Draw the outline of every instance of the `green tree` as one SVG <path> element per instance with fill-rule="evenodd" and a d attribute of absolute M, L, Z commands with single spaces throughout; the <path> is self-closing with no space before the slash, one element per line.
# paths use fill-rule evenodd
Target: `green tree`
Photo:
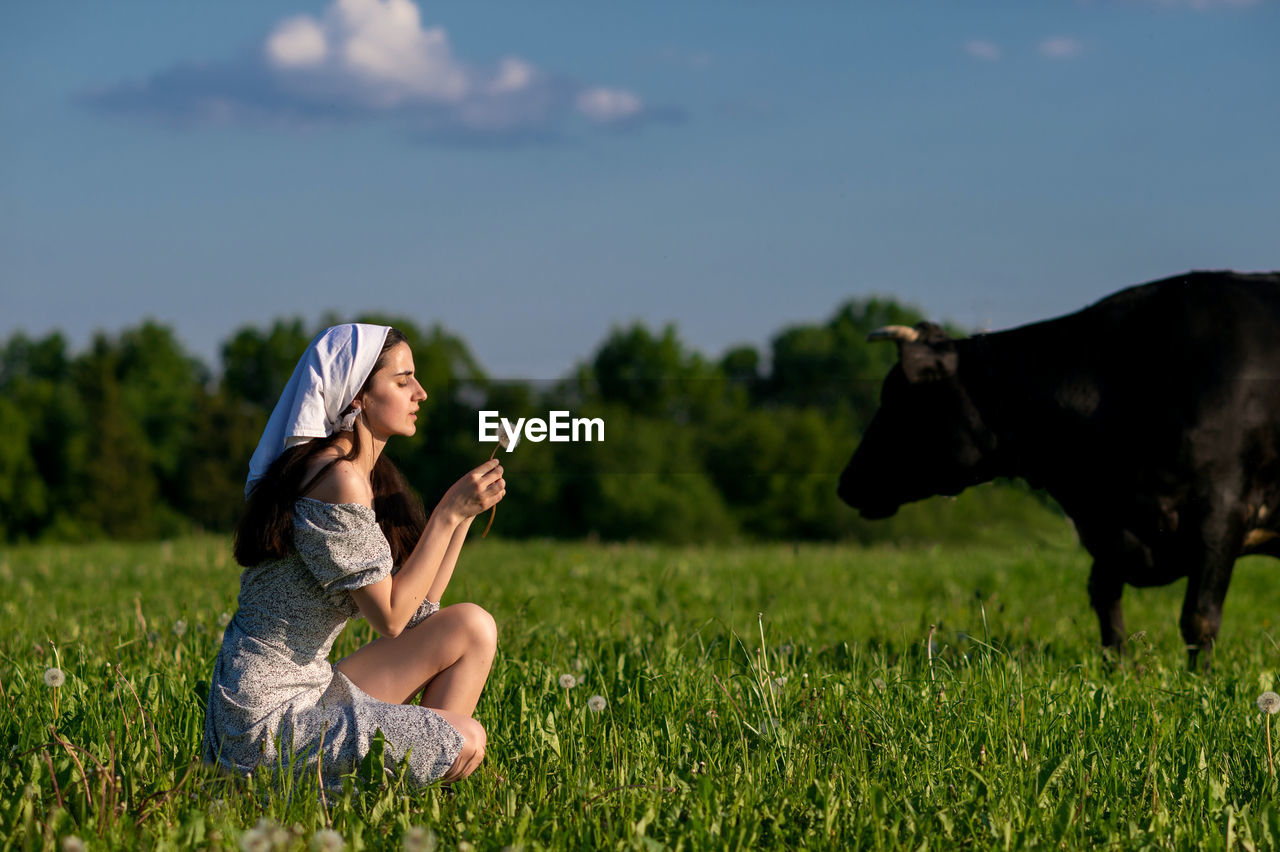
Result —
<path fill-rule="evenodd" d="M 209 381 L 208 368 L 186 353 L 169 328 L 147 320 L 141 326 L 123 331 L 114 347 L 117 352 L 114 360 L 121 401 L 131 422 L 141 429 L 152 473 L 167 507 L 176 512 L 181 511 L 183 495 L 187 492 L 187 472 L 184 468 L 190 454 L 192 438 L 196 430 L 199 407 Z"/>
<path fill-rule="evenodd" d="M 709 411 L 709 404 L 723 396 L 725 385 L 723 373 L 699 354 L 688 350 L 678 339 L 674 326 L 666 325 L 660 335 L 655 335 L 638 322 L 627 329 L 615 328 L 596 351 L 589 369 L 580 373 L 586 399 L 622 406 L 635 415 L 659 417 L 690 425 Z"/>
<path fill-rule="evenodd" d="M 888 299 L 847 301 L 823 326 L 801 325 L 785 329 L 772 339 L 771 371 L 761 401 L 769 404 L 819 408 L 826 411 L 851 410 L 863 428 L 878 406 L 879 389 L 884 377 L 897 360 L 896 348 L 889 344 L 865 342 L 868 332 L 886 325 L 913 325 L 924 318 L 918 311 Z"/>
<path fill-rule="evenodd" d="M 88 419 L 72 376 L 72 365 L 63 336 L 56 332 L 36 341 L 18 332 L 0 350 L 0 396 L 9 403 L 12 425 L 3 431 L 11 445 L 3 476 L 7 480 L 2 487 L 14 502 L 4 526 L 8 537 L 36 538 L 46 531 L 60 517 L 68 517 L 77 492 L 76 482 L 83 457 Z"/>
<path fill-rule="evenodd" d="M 196 404 L 195 425 L 184 461 L 180 504 L 184 512 L 202 528 L 229 532 L 237 521 L 244 505 L 244 489 L 249 463 L 267 419 L 261 408 L 245 400 L 234 397 L 223 388 L 213 393 L 201 392 Z"/>
<path fill-rule="evenodd" d="M 80 397 L 89 415 L 85 456 L 78 472 L 78 491 L 71 517 L 85 538 L 103 535 L 113 538 L 138 539 L 153 536 L 161 532 L 157 522 L 157 483 L 152 471 L 146 438 L 140 424 L 133 419 L 124 401 L 118 378 L 120 356 L 117 348 L 104 335 L 97 335 L 89 352 L 76 361 L 75 372 Z"/>
<path fill-rule="evenodd" d="M 19 407 L 4 397 L 0 397 L 0 435 L 6 436 L 0 443 L 0 537 L 7 539 L 32 537 L 43 525 L 48 513 L 48 495 L 31 450 L 27 419 Z"/>
<path fill-rule="evenodd" d="M 289 378 L 298 360 L 313 336 L 306 331 L 303 321 L 299 317 L 288 320 L 276 320 L 266 332 L 247 326 L 236 331 L 230 340 L 221 346 L 222 387 L 232 396 L 246 401 L 268 412 L 272 409 Z"/>

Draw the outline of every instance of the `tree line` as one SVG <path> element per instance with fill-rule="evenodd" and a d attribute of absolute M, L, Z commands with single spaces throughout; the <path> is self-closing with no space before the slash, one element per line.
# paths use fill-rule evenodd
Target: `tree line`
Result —
<path fill-rule="evenodd" d="M 438 325 L 424 328 L 404 316 L 366 315 L 357 319 L 396 326 L 411 342 L 419 377 L 428 392 L 415 437 L 392 442 L 387 449 L 430 507 L 449 485 L 493 450 L 477 441 L 478 411 L 495 409 L 511 420 L 562 410 L 605 421 L 603 443 L 523 443 L 504 458 L 510 492 L 499 508 L 495 532 L 506 537 L 590 537 L 687 542 L 750 539 L 861 540 L 915 535 L 938 539 L 961 534 L 979 517 L 994 511 L 1025 511 L 1022 499 L 1007 487 L 988 490 L 963 510 L 925 506 L 886 522 L 866 523 L 834 496 L 836 479 L 877 406 L 880 382 L 897 358 L 895 346 L 864 343 L 867 332 L 885 324 L 915 324 L 920 312 L 889 299 L 866 299 L 843 303 L 826 322 L 785 327 L 764 350 L 742 345 L 713 360 L 685 345 L 672 325 L 655 331 L 641 324 L 613 328 L 589 358 L 556 382 L 497 381 L 485 373 L 463 340 Z M 186 351 L 168 327 L 149 321 L 114 335 L 99 333 L 84 352 L 73 353 L 60 332 L 37 338 L 16 332 L 0 350 L 0 536 L 9 542 L 35 540 L 144 539 L 232 529 L 242 507 L 246 467 L 273 405 L 313 334 L 342 319 L 329 317 L 313 328 L 298 318 L 239 328 L 222 346 L 216 372 Z"/>

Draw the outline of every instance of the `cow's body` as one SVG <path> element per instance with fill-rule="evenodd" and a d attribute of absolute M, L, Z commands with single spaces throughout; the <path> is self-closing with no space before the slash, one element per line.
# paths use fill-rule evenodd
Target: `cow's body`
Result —
<path fill-rule="evenodd" d="M 1198 272 L 1125 290 L 1075 314 L 1007 331 L 952 341 L 930 323 L 899 334 L 901 360 L 885 381 L 882 404 L 840 480 L 840 497 L 869 517 L 885 517 L 903 503 L 937 494 L 951 494 L 995 477 L 1021 477 L 1055 497 L 1075 523 L 1082 543 L 1095 559 L 1088 587 L 1106 646 L 1120 647 L 1125 639 L 1120 600 L 1123 585 L 1150 586 L 1190 577 L 1180 624 L 1191 652 L 1213 646 L 1234 561 L 1242 554 L 1257 553 L 1280 557 L 1280 276 Z"/>

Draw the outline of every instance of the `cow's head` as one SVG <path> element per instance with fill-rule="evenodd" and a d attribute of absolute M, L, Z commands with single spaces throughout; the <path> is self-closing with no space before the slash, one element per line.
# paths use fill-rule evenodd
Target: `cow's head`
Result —
<path fill-rule="evenodd" d="M 838 495 L 868 519 L 892 516 L 902 504 L 940 494 L 955 495 L 967 487 L 990 478 L 989 459 L 994 448 L 994 437 L 986 427 L 961 378 L 961 366 L 955 345 L 942 328 L 932 323 L 921 323 L 914 327 L 892 326 L 872 332 L 867 340 L 894 340 L 899 348 L 900 360 L 889 373 L 881 389 L 881 404 L 839 481 Z"/>

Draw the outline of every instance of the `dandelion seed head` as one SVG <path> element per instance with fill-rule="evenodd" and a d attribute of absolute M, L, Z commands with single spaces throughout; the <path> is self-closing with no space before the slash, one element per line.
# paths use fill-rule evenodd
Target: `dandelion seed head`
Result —
<path fill-rule="evenodd" d="M 598 713 L 603 711 L 607 706 L 607 700 L 601 695 L 594 695 L 588 699 L 587 704 L 590 711 Z"/>
<path fill-rule="evenodd" d="M 231 622 L 232 618 L 231 614 L 227 612 L 222 612 L 218 617 L 217 621 L 219 626 L 225 628 Z"/>
<path fill-rule="evenodd" d="M 1268 714 L 1274 714 L 1280 711 L 1280 695 L 1272 691 L 1265 691 L 1258 697 L 1257 702 L 1258 709 L 1262 712 Z"/>
<path fill-rule="evenodd" d="M 261 849 L 265 850 L 286 849 L 291 841 L 289 832 L 283 827 L 265 817 L 260 819 L 254 827 L 242 837 L 241 846 L 245 848 L 245 837 L 249 838 L 251 842 L 263 844 L 253 847 L 254 852 Z"/>
<path fill-rule="evenodd" d="M 331 829 L 320 829 L 310 838 L 309 848 L 315 852 L 341 852 L 346 846 L 345 840 L 342 835 Z"/>
<path fill-rule="evenodd" d="M 574 688 L 577 684 L 577 678 L 572 674 L 566 673 L 559 676 L 559 686 L 564 689 L 568 690 Z"/>
<path fill-rule="evenodd" d="M 519 432 L 509 430 L 505 421 L 500 419 L 498 433 L 498 444 L 505 450 L 509 452 L 513 451 L 520 441 L 520 436 Z"/>
<path fill-rule="evenodd" d="M 73 835 L 68 835 L 61 840 L 60 845 L 61 852 L 84 852 L 87 848 L 85 841 L 78 837 Z"/>
<path fill-rule="evenodd" d="M 185 620 L 179 619 L 172 624 L 172 631 L 176 636 L 180 637 L 184 635 L 187 629 L 187 623 Z"/>
<path fill-rule="evenodd" d="M 406 832 L 403 839 L 403 846 L 404 852 L 435 852 L 438 846 L 438 838 L 433 830 L 420 826 L 412 826 Z"/>
<path fill-rule="evenodd" d="M 268 832 L 260 828 L 256 827 L 245 832 L 240 839 L 240 847 L 243 852 L 270 852 L 272 846 L 270 837 Z"/>
<path fill-rule="evenodd" d="M 66 675 L 60 668 L 54 667 L 50 667 L 45 670 L 43 677 L 44 683 L 48 686 L 55 689 L 61 687 L 66 682 Z"/>

